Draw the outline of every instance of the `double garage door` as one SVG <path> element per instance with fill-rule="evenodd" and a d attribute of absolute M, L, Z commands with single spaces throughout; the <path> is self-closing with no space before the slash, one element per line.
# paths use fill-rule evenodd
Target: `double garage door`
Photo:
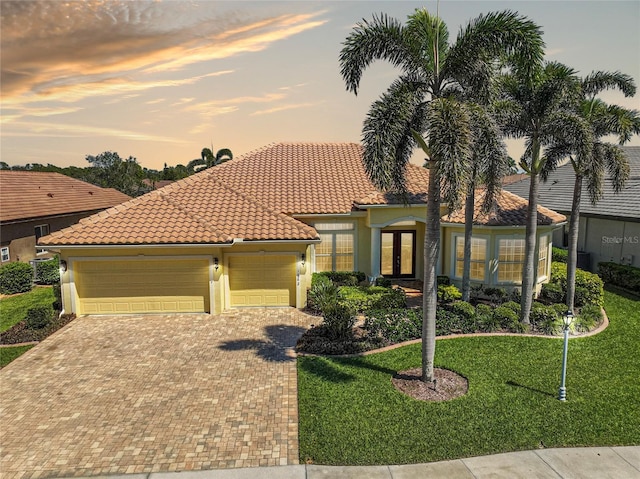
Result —
<path fill-rule="evenodd" d="M 81 314 L 110 314 L 196 312 L 210 312 L 209 259 L 115 259 L 109 260 L 83 260 L 74 262 L 73 271 L 78 303 L 76 310 Z M 294 255 L 230 255 L 228 262 L 229 296 L 229 307 L 268 306 L 296 306 L 296 259 Z"/>
<path fill-rule="evenodd" d="M 74 280 L 78 297 L 80 314 L 156 313 L 161 312 L 208 312 L 210 303 L 209 284 L 209 261 L 205 259 L 125 260 L 113 260 L 103 261 L 77 261 L 74 265 Z"/>

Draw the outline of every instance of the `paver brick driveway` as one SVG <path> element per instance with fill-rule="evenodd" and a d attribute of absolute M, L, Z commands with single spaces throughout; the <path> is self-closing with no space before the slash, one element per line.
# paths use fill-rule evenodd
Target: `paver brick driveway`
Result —
<path fill-rule="evenodd" d="M 92 316 L 79 318 L 0 371 L 1 396 L 0 415 L 1 440 L 0 463 L 3 478 L 25 478 L 75 476 L 298 464 L 297 389 L 296 367 L 292 349 L 298 337 L 317 319 L 293 309 L 258 309 L 236 310 L 219 315 Z"/>

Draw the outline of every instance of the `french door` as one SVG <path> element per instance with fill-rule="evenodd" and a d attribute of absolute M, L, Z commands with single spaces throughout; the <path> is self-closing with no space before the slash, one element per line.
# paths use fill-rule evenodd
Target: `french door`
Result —
<path fill-rule="evenodd" d="M 395 278 L 411 278 L 415 277 L 415 254 L 416 238 L 415 231 L 383 231 L 381 234 L 381 274 L 386 277 Z"/>

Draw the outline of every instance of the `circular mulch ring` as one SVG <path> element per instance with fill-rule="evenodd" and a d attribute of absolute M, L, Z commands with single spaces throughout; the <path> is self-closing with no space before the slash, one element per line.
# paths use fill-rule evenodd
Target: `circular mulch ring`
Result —
<path fill-rule="evenodd" d="M 467 393 L 468 389 L 468 380 L 464 377 L 450 370 L 439 368 L 434 368 L 434 373 L 435 383 L 426 383 L 421 380 L 422 370 L 420 367 L 398 372 L 392 378 L 392 382 L 395 388 L 401 392 L 417 400 L 438 402 L 450 400 L 461 396 Z"/>

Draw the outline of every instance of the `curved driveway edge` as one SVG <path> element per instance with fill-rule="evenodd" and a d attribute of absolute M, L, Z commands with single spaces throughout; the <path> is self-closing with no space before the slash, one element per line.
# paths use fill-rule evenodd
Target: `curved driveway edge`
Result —
<path fill-rule="evenodd" d="M 316 319 L 292 308 L 276 309 L 256 308 L 229 312 L 221 315 L 187 314 L 131 316 L 96 316 L 80 317 L 2 369 L 0 379 L 2 385 L 0 470 L 4 479 L 85 476 L 162 472 L 298 464 L 298 438 L 297 381 L 294 347 L 297 339 Z"/>

